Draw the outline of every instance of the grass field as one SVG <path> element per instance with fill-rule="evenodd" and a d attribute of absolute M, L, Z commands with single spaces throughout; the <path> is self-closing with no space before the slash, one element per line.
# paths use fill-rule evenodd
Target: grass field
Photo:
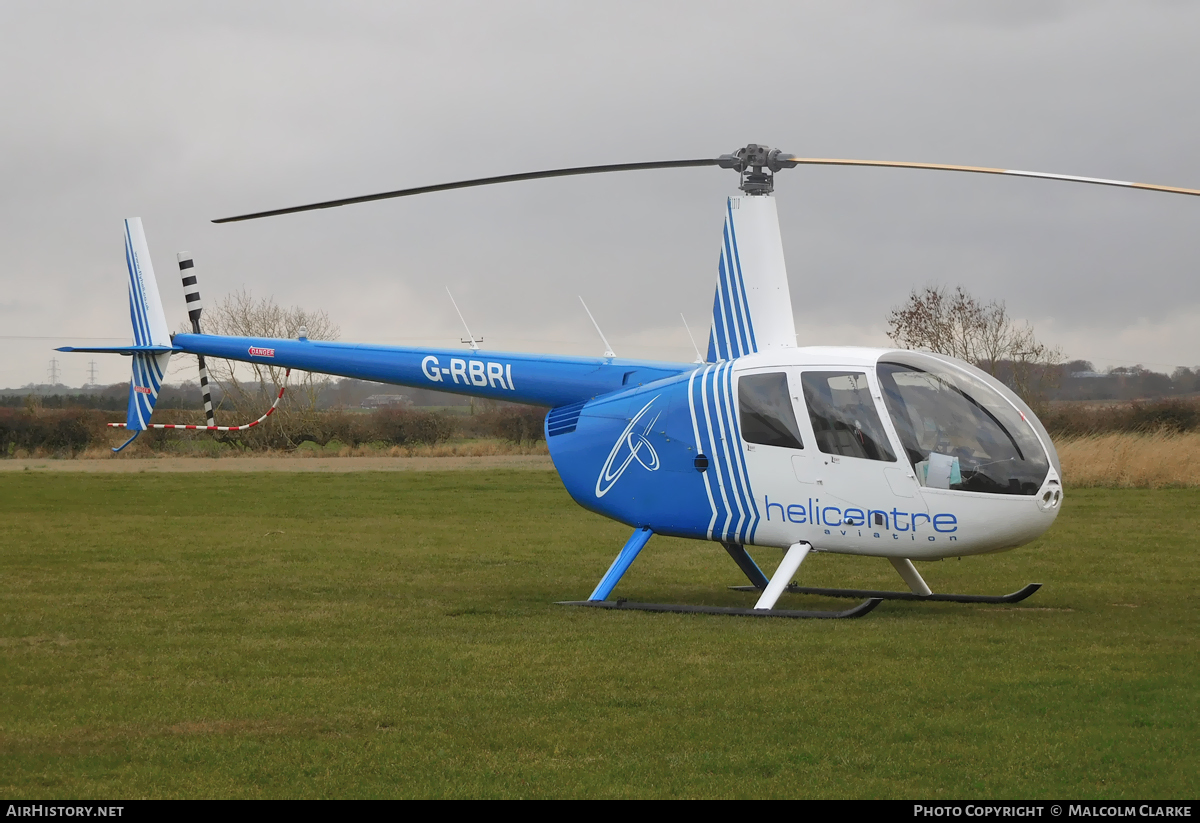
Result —
<path fill-rule="evenodd" d="M 553 600 L 585 598 L 627 536 L 627 529 L 578 509 L 550 471 L 333 474 L 79 474 L 19 472 L 0 475 L 0 793 L 10 798 L 488 796 L 1188 798 L 1200 793 L 1197 609 L 1200 572 L 1194 523 L 1200 489 L 1071 491 L 1059 522 L 1041 541 L 1012 553 L 921 565 L 933 589 L 1000 594 L 1039 581 L 1044 590 L 1018 606 L 886 603 L 860 621 L 798 621 L 606 612 L 555 606 Z M 654 538 L 615 593 L 636 600 L 750 606 L 753 596 L 724 590 L 743 580 L 720 546 Z M 885 560 L 813 555 L 800 570 L 806 584 L 894 588 L 900 583 Z M 847 603 L 786 595 L 779 607 L 828 607 Z M 773 570 L 779 552 L 760 552 L 759 563 Z"/>

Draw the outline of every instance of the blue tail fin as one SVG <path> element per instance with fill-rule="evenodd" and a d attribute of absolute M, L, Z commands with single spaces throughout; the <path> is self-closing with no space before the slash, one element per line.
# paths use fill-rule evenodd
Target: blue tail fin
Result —
<path fill-rule="evenodd" d="M 175 351 L 168 328 L 140 218 L 127 218 L 125 222 L 125 249 L 129 280 L 129 300 L 133 339 L 129 346 L 101 347 L 59 347 L 57 351 L 68 351 L 123 354 L 132 358 L 132 372 L 127 410 L 126 428 L 134 432 L 133 437 L 115 451 L 120 451 L 147 428 L 161 389 L 171 354 Z"/>
<path fill-rule="evenodd" d="M 774 197 L 768 196 L 732 197 L 728 200 L 707 360 L 710 364 L 773 348 L 788 348 L 796 346 L 796 333 Z"/>
<path fill-rule="evenodd" d="M 129 297 L 134 347 L 148 347 L 139 351 L 132 351 L 132 374 L 127 412 L 127 429 L 136 432 L 147 428 L 164 379 L 171 354 L 172 345 L 140 217 L 125 219 L 125 236 L 126 258 L 129 275 Z"/>

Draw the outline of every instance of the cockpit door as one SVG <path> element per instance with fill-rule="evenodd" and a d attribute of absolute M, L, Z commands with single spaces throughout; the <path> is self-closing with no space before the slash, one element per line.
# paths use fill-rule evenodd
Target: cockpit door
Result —
<path fill-rule="evenodd" d="M 864 369 L 801 368 L 793 376 L 802 391 L 802 418 L 811 433 L 813 447 L 792 459 L 796 480 L 822 499 L 819 525 L 838 526 L 837 519 L 849 525 L 885 526 L 891 530 L 905 531 L 905 518 L 897 517 L 895 513 L 927 513 L 927 507 L 908 465 L 897 458 L 897 443 L 887 419 L 881 393 L 874 374 Z"/>

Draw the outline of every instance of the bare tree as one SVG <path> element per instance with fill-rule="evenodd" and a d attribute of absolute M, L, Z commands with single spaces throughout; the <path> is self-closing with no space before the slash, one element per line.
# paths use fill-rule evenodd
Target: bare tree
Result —
<path fill-rule="evenodd" d="M 1037 339 L 1030 323 L 1017 321 L 1008 314 L 1004 303 L 993 300 L 985 304 L 969 294 L 960 286 L 952 290 L 940 285 L 932 285 L 911 292 L 908 299 L 902 306 L 892 309 L 888 317 L 888 336 L 901 348 L 922 349 L 952 356 L 969 362 L 1006 382 L 1031 405 L 1039 405 L 1044 399 L 1044 391 L 1057 383 L 1058 367 L 1065 358 L 1060 348 L 1048 346 Z"/>
<path fill-rule="evenodd" d="M 296 307 L 284 308 L 275 303 L 274 298 L 256 298 L 247 290 L 243 289 L 227 295 L 205 312 L 203 322 L 206 333 L 233 336 L 279 338 L 296 338 L 303 327 L 308 338 L 314 340 L 336 340 L 340 335 L 340 330 L 323 311 L 312 312 Z M 258 417 L 276 397 L 284 381 L 285 369 L 260 363 L 244 363 L 207 357 L 209 376 L 221 393 L 220 407 L 232 406 L 237 415 L 239 424 Z M 275 430 L 289 443 L 314 423 L 318 399 L 330 382 L 329 376 L 293 370 L 288 380 L 288 391 L 272 418 Z"/>

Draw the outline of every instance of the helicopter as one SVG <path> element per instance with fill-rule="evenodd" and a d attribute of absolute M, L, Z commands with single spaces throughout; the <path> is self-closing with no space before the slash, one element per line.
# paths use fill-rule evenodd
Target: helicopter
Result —
<path fill-rule="evenodd" d="M 613 609 L 803 618 L 859 618 L 886 600 L 1014 603 L 1033 595 L 1040 583 L 1003 595 L 934 593 L 912 562 L 1005 551 L 1032 542 L 1053 525 L 1063 502 L 1062 468 L 1052 440 L 1032 409 L 1006 385 L 970 363 L 930 352 L 842 346 L 798 347 L 774 192 L 775 174 L 802 165 L 857 166 L 1006 175 L 1200 196 L 1200 190 L 1057 174 L 945 164 L 797 157 L 764 145 L 752 144 L 720 157 L 562 168 L 431 185 L 221 218 L 212 222 L 227 223 L 462 188 L 575 175 L 708 166 L 737 172 L 739 193 L 727 197 L 707 353 L 695 363 L 592 357 L 480 350 L 472 336 L 470 351 L 309 340 L 205 335 L 200 325 L 203 304 L 191 255 L 177 256 L 192 333 L 169 333 L 141 220 L 124 221 L 133 342 L 126 346 L 57 349 L 130 355 L 133 369 L 125 423 L 110 424 L 133 432 L 119 452 L 147 428 L 244 429 L 264 422 L 282 398 L 257 421 L 236 427 L 216 427 L 207 386 L 206 356 L 549 407 L 543 428 L 551 459 L 569 495 L 585 509 L 630 526 L 633 532 L 587 599 L 562 604 Z M 730 588 L 759 594 L 752 608 L 630 602 L 609 596 L 655 534 L 721 543 L 750 583 Z M 888 559 L 909 591 L 883 591 L 803 587 L 791 582 L 809 553 L 824 552 Z M 170 358 L 178 353 L 198 356 L 207 426 L 155 424 L 150 420 Z M 775 609 L 784 591 L 860 599 L 860 604 L 844 611 Z M 783 549 L 783 559 L 769 577 L 750 556 L 747 546 Z"/>

